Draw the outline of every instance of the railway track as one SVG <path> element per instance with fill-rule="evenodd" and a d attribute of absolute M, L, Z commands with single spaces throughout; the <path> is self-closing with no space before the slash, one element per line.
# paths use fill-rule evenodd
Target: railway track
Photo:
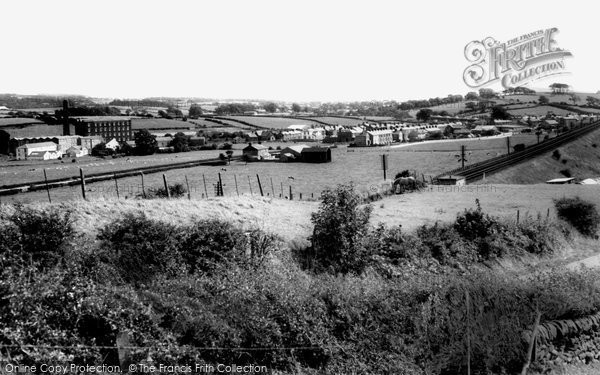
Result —
<path fill-rule="evenodd" d="M 223 162 L 218 158 L 212 158 L 201 160 L 166 164 L 153 166 L 133 168 L 129 169 L 112 172 L 102 172 L 87 174 L 85 177 L 85 182 L 90 183 L 139 175 L 141 173 L 147 174 L 160 172 L 175 169 L 188 168 L 205 165 L 216 165 Z M 0 186 L 0 196 L 5 195 L 10 195 L 46 189 L 46 182 L 42 180 L 33 182 Z M 81 184 L 81 180 L 79 176 L 74 176 L 57 179 L 52 179 L 47 182 L 48 188 L 56 188 Z M 234 156 L 230 160 L 241 160 L 242 156 Z"/>
<path fill-rule="evenodd" d="M 481 179 L 484 175 L 488 175 L 517 164 L 554 149 L 564 144 L 572 141 L 592 131 L 600 128 L 600 121 L 599 121 L 573 130 L 538 144 L 527 147 L 525 150 L 491 159 L 466 167 L 453 170 L 436 176 L 435 180 L 440 177 L 446 175 L 457 175 L 464 176 L 467 183 Z"/>

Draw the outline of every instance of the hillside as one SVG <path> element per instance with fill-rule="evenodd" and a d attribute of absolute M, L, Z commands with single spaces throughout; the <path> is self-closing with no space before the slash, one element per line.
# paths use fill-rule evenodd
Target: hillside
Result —
<path fill-rule="evenodd" d="M 143 211 L 151 218 L 174 224 L 186 224 L 198 218 L 222 219 L 245 227 L 258 227 L 281 236 L 286 242 L 303 241 L 313 232 L 309 214 L 318 210 L 318 202 L 292 201 L 277 199 L 241 197 L 231 198 L 192 199 L 154 200 L 107 200 L 101 199 L 88 201 L 78 200 L 52 206 L 72 208 L 75 214 L 75 225 L 78 232 L 95 235 L 97 230 L 125 212 Z M 484 186 L 470 186 L 455 190 L 445 186 L 433 186 L 419 193 L 392 196 L 372 203 L 373 209 L 371 224 L 384 223 L 390 227 L 400 225 L 405 231 L 413 231 L 421 225 L 454 221 L 457 213 L 475 206 L 475 199 L 479 199 L 484 210 L 492 215 L 516 220 L 517 209 L 521 218 L 534 217 L 540 214 L 545 217 L 549 209 L 551 218 L 555 217 L 552 199 L 579 196 L 600 206 L 600 197 L 596 186 L 571 185 L 543 185 L 530 186 L 508 185 Z M 595 242 L 578 239 L 562 256 L 560 262 L 578 260 L 597 254 Z M 41 207 L 48 207 L 47 203 L 35 203 Z"/>
<path fill-rule="evenodd" d="M 469 336 L 474 348 L 497 348 L 473 352 L 473 366 L 477 374 L 490 367 L 501 369 L 497 373 L 517 373 L 527 357 L 523 344 L 536 311 L 544 310 L 543 329 L 565 319 L 583 321 L 600 309 L 600 275 L 594 270 L 567 271 L 557 265 L 595 253 L 598 241 L 571 232 L 570 227 L 526 215 L 548 208 L 555 197 L 578 195 L 598 202 L 599 196 L 588 186 L 551 186 L 539 185 L 456 190 L 452 187 L 434 187 L 421 193 L 390 197 L 373 203 L 374 213 L 371 223 L 386 222 L 389 227 L 363 228 L 353 215 L 362 211 L 355 196 L 341 187 L 338 194 L 349 193 L 352 203 L 318 207 L 318 203 L 254 198 L 225 198 L 201 200 L 94 200 L 55 204 L 37 203 L 32 207 L 0 205 L 0 253 L 4 266 L 0 275 L 4 308 L 0 309 L 0 327 L 7 335 L 7 356 L 18 357 L 26 346 L 25 360 L 107 364 L 142 363 L 148 357 L 155 363 L 177 364 L 189 358 L 215 366 L 232 362 L 242 369 L 260 368 L 261 373 L 297 374 L 348 373 L 357 367 L 371 373 L 433 374 L 462 373 L 464 354 L 464 311 L 475 311 Z M 583 350 L 597 350 L 581 327 L 559 352 L 540 349 L 539 369 L 553 369 L 554 356 L 567 362 Z M 478 197 L 485 212 L 505 219 L 481 217 L 476 209 L 455 217 L 464 208 L 473 208 Z M 502 230 L 472 232 L 459 229 L 490 222 Z M 312 232 L 311 213 L 319 210 L 312 249 L 306 239 Z M 353 239 L 360 232 L 365 240 L 349 247 L 339 240 Z M 517 209 L 522 210 L 521 223 L 515 226 L 511 219 Z M 440 360 L 437 347 L 447 347 L 448 359 Z M 442 223 L 413 230 L 419 225 L 442 219 Z M 549 345 L 559 344 L 557 337 L 548 337 Z M 351 220 L 347 222 L 337 219 L 342 212 Z M 128 349 L 116 349 L 124 339 Z"/>
<path fill-rule="evenodd" d="M 486 181 L 481 183 L 530 184 L 542 183 L 548 180 L 565 176 L 561 171 L 566 172 L 568 170 L 571 176 L 580 179 L 600 177 L 600 130 L 596 130 L 569 144 L 557 148 L 560 154 L 560 158 L 553 157 L 553 151 L 541 155 L 535 158 L 487 177 Z"/>

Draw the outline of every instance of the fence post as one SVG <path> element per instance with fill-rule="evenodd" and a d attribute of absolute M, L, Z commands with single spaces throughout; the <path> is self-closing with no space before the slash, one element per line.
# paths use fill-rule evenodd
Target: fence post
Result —
<path fill-rule="evenodd" d="M 275 196 L 275 195 L 273 183 L 272 177 L 270 177 L 270 179 L 272 190 L 272 194 L 274 198 Z"/>
<path fill-rule="evenodd" d="M 549 219 L 550 212 L 550 208 L 548 206 L 547 211 L 547 217 L 545 218 Z"/>
<path fill-rule="evenodd" d="M 221 173 L 219 171 L 218 175 L 219 179 L 219 185 L 220 195 L 223 196 L 224 196 L 224 191 L 221 177 Z"/>
<path fill-rule="evenodd" d="M 185 176 L 185 180 L 187 188 L 188 194 L 188 200 L 191 200 L 191 194 L 188 178 L 186 174 Z"/>
<path fill-rule="evenodd" d="M 283 184 L 284 183 L 280 182 L 281 186 L 281 192 L 280 197 L 283 198 Z"/>
<path fill-rule="evenodd" d="M 168 184 L 166 175 L 164 173 L 163 176 L 163 180 L 165 189 L 167 196 L 167 198 L 171 198 L 171 194 L 170 193 Z"/>
<path fill-rule="evenodd" d="M 520 216 L 520 212 L 521 211 L 517 210 L 517 224 L 519 224 Z"/>
<path fill-rule="evenodd" d="M 120 198 L 119 189 L 117 180 L 117 176 L 116 173 L 113 173 L 113 175 L 115 183 L 117 197 L 118 201 Z"/>
<path fill-rule="evenodd" d="M 259 176 L 259 174 L 255 175 L 257 176 L 257 181 L 258 183 L 261 196 L 264 196 L 262 187 L 261 182 Z"/>
<path fill-rule="evenodd" d="M 292 186 L 290 184 L 289 187 L 289 200 L 293 200 Z"/>
<path fill-rule="evenodd" d="M 44 171 L 45 184 L 48 198 L 50 204 L 51 202 L 52 204 L 50 194 L 48 182 L 47 178 L 46 169 L 42 170 Z"/>
<path fill-rule="evenodd" d="M 252 197 L 253 195 L 253 193 L 251 185 L 251 181 L 249 176 L 246 177 L 248 177 L 249 187 L 251 195 Z"/>
<path fill-rule="evenodd" d="M 142 189 L 142 193 L 144 200 L 146 197 L 146 195 L 144 181 L 144 176 L 143 172 L 140 172 L 141 177 Z"/>
<path fill-rule="evenodd" d="M 204 174 L 202 175 L 203 181 L 203 182 L 206 198 L 208 198 L 208 194 L 206 184 L 205 176 Z"/>
<path fill-rule="evenodd" d="M 239 193 L 237 179 L 235 174 L 234 173 L 234 178 L 236 190 L 237 195 L 239 198 Z"/>
<path fill-rule="evenodd" d="M 84 173 L 81 167 L 80 170 L 80 174 L 81 184 L 82 196 L 84 200 L 86 200 L 85 185 L 85 178 Z"/>

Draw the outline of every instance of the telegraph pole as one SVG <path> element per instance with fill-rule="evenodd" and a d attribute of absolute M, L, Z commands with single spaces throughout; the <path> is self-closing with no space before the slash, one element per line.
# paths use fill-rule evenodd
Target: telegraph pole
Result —
<path fill-rule="evenodd" d="M 465 166 L 466 156 L 466 147 L 465 145 L 461 145 L 461 153 L 459 161 L 462 163 L 462 168 L 463 170 Z"/>

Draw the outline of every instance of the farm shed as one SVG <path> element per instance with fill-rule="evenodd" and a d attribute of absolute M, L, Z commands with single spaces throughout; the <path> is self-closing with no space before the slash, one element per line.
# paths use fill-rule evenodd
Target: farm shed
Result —
<path fill-rule="evenodd" d="M 318 163 L 331 162 L 332 160 L 331 153 L 331 149 L 326 147 L 307 147 L 302 150 L 301 154 L 303 162 L 312 163 Z"/>
<path fill-rule="evenodd" d="M 579 182 L 579 184 L 586 185 L 596 185 L 600 184 L 600 178 L 588 178 Z"/>
<path fill-rule="evenodd" d="M 254 145 L 250 142 L 249 145 L 242 150 L 243 156 L 246 159 L 255 159 L 259 160 L 266 159 L 270 159 L 271 155 L 266 147 L 261 145 Z"/>
<path fill-rule="evenodd" d="M 557 178 L 555 179 L 554 179 L 546 181 L 547 184 L 571 184 L 574 180 L 574 178 Z"/>
<path fill-rule="evenodd" d="M 40 142 L 36 143 L 26 144 L 21 146 L 16 149 L 16 155 L 18 160 L 24 160 L 29 159 L 33 153 L 33 158 L 37 158 L 39 160 L 47 160 L 43 154 L 48 151 L 54 153 L 58 152 L 58 145 L 53 142 Z"/>
<path fill-rule="evenodd" d="M 437 177 L 438 185 L 454 185 L 461 186 L 466 185 L 466 180 L 464 176 L 456 175 L 447 175 L 445 176 Z"/>
<path fill-rule="evenodd" d="M 281 152 L 281 161 L 292 161 L 294 160 L 299 161 L 301 158 L 303 149 L 308 148 L 308 146 L 304 144 L 299 144 L 297 145 L 289 146 L 282 149 Z M 289 156 L 287 155 L 285 154 L 289 154 Z"/>

